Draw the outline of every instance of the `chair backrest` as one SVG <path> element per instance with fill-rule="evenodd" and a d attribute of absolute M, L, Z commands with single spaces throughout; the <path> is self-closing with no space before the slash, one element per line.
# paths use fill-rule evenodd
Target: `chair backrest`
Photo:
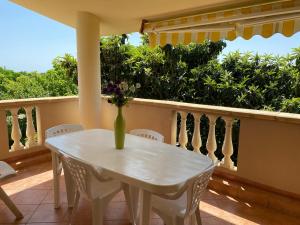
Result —
<path fill-rule="evenodd" d="M 130 131 L 130 134 L 146 138 L 154 140 L 161 142 L 164 142 L 164 136 L 157 132 L 152 130 L 146 129 L 135 129 Z"/>
<path fill-rule="evenodd" d="M 207 186 L 211 176 L 214 170 L 215 166 L 213 163 L 209 168 L 208 168 L 200 175 L 188 181 L 187 194 L 187 201 L 186 216 L 188 215 L 192 215 L 199 206 L 201 198 Z"/>
<path fill-rule="evenodd" d="M 76 185 L 77 190 L 85 197 L 89 198 L 89 199 L 93 197 L 92 194 L 91 188 L 92 182 L 92 176 L 93 176 L 92 172 L 93 168 L 92 167 L 73 158 L 63 156 L 63 162 L 66 167 L 67 167 L 70 174 L 72 178 Z"/>
<path fill-rule="evenodd" d="M 50 128 L 46 130 L 46 138 L 57 136 L 64 134 L 78 131 L 83 130 L 83 127 L 81 125 L 77 124 L 60 124 L 62 125 L 55 126 Z"/>

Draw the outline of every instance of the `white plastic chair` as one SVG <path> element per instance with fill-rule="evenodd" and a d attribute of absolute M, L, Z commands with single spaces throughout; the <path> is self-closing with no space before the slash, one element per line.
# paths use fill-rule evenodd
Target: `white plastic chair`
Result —
<path fill-rule="evenodd" d="M 161 142 L 164 142 L 164 136 L 157 132 L 152 130 L 146 129 L 135 129 L 130 131 L 130 134 L 146 138 L 154 140 Z"/>
<path fill-rule="evenodd" d="M 72 213 L 72 218 L 78 206 L 79 198 L 81 196 L 90 201 L 92 201 L 92 215 L 93 225 L 102 225 L 104 217 L 105 209 L 108 204 L 115 195 L 121 190 L 122 186 L 120 182 L 106 177 L 101 176 L 101 170 L 97 170 L 90 166 L 75 159 L 68 157 L 64 156 L 63 160 L 71 175 L 74 181 L 76 189 L 76 194 L 75 201 Z M 131 207 L 130 203 L 130 199 L 126 198 L 129 207 Z M 125 197 L 129 197 L 126 192 L 124 189 Z M 131 214 L 131 219 L 133 222 L 133 217 Z"/>
<path fill-rule="evenodd" d="M 72 207 L 74 203 L 74 199 L 75 193 L 73 182 L 67 170 L 61 160 L 61 154 L 57 152 L 51 151 L 52 157 L 53 178 L 54 200 L 54 205 L 55 209 L 60 207 L 60 176 L 62 172 L 62 168 L 64 171 L 64 175 L 66 187 L 67 196 L 68 204 L 69 207 Z M 78 131 L 83 130 L 83 126 L 76 124 L 63 124 L 47 129 L 46 132 L 46 138 L 48 138 L 65 134 Z"/>
<path fill-rule="evenodd" d="M 165 225 L 183 225 L 187 222 L 186 224 L 192 225 L 196 223 L 197 225 L 201 225 L 200 208 L 199 210 L 200 199 L 206 188 L 214 169 L 214 165 L 211 165 L 206 171 L 197 177 L 190 180 L 182 187 L 180 191 L 174 194 L 166 195 L 153 195 L 152 200 L 152 207 L 153 211 L 157 213 L 164 221 Z"/>
<path fill-rule="evenodd" d="M 0 198 L 7 206 L 12 212 L 16 217 L 18 219 L 24 218 L 23 217 L 23 215 L 9 197 L 0 186 Z M 2 161 L 0 161 L 0 180 L 4 179 L 7 177 L 15 175 L 16 173 L 14 169 L 6 163 Z"/>

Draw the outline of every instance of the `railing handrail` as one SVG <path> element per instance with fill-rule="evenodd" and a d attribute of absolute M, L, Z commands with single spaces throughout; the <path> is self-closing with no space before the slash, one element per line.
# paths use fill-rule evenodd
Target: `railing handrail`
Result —
<path fill-rule="evenodd" d="M 179 102 L 163 100 L 143 99 L 139 98 L 135 98 L 131 103 L 136 104 L 145 104 L 150 106 L 152 105 L 158 107 L 166 108 L 170 108 L 179 111 L 185 111 L 193 113 L 194 112 L 200 112 L 206 114 L 212 114 L 218 116 L 230 117 L 235 118 L 249 118 L 265 120 L 269 120 L 281 122 L 295 123 L 300 124 L 300 114 L 287 113 L 281 112 L 274 112 L 268 111 L 239 108 L 220 106 L 206 105 L 200 104 Z"/>
<path fill-rule="evenodd" d="M 17 107 L 22 106 L 28 106 L 42 104 L 53 103 L 67 101 L 71 101 L 78 100 L 78 96 L 60 96 L 58 97 L 47 97 L 37 98 L 19 99 L 1 100 L 0 101 L 0 109 L 5 109 Z"/>
<path fill-rule="evenodd" d="M 217 116 L 226 116 L 236 118 L 249 118 L 282 122 L 293 123 L 300 124 L 300 114 L 287 113 L 281 112 L 273 112 L 269 111 L 240 108 L 229 107 L 198 104 L 172 101 L 164 100 L 144 99 L 140 98 L 134 98 L 130 104 L 142 104 L 151 106 L 152 105 L 157 107 L 168 108 L 178 111 L 198 112 L 216 115 Z M 62 96 L 60 97 L 51 97 L 35 98 L 23 99 L 1 100 L 0 103 L 0 109 L 4 109 L 18 107 L 21 105 L 24 106 L 52 103 L 66 101 L 78 101 L 78 96 Z M 102 96 L 102 98 L 107 99 L 107 96 Z"/>

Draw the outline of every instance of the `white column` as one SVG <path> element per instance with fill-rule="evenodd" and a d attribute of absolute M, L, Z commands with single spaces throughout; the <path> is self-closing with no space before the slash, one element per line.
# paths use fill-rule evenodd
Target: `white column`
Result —
<path fill-rule="evenodd" d="M 188 142 L 188 137 L 186 127 L 187 115 L 189 114 L 186 112 L 181 111 L 180 113 L 181 117 L 181 123 L 179 135 L 179 143 L 181 148 L 187 149 L 186 146 Z"/>
<path fill-rule="evenodd" d="M 215 164 L 217 161 L 217 159 L 214 153 L 217 148 L 217 145 L 215 133 L 215 129 L 216 121 L 217 117 L 213 115 L 207 115 L 207 116 L 209 119 L 209 131 L 207 141 L 207 145 L 208 155 L 213 161 Z"/>
<path fill-rule="evenodd" d="M 226 125 L 225 135 L 222 150 L 222 152 L 224 156 L 222 164 L 222 166 L 229 169 L 233 169 L 234 167 L 233 161 L 230 158 L 233 153 L 232 136 L 232 130 L 233 118 L 227 117 L 223 117 L 224 121 L 225 121 Z"/>
<path fill-rule="evenodd" d="M 194 129 L 192 141 L 193 151 L 196 152 L 200 153 L 200 149 L 202 144 L 201 138 L 200 127 L 201 114 L 199 113 L 193 113 L 194 121 Z"/>
<path fill-rule="evenodd" d="M 99 18 L 94 15 L 87 12 L 77 12 L 77 48 L 78 70 L 79 103 L 80 116 L 81 124 L 87 129 L 100 127 L 100 105 L 101 97 L 100 68 L 100 47 L 99 43 L 100 39 L 100 32 L 99 28 L 100 24 Z"/>
<path fill-rule="evenodd" d="M 35 134 L 35 130 L 32 118 L 32 113 L 33 107 L 31 106 L 26 106 L 28 107 L 24 107 L 26 114 L 27 123 L 26 124 L 26 135 L 27 139 L 26 144 L 25 144 L 27 148 L 29 148 L 35 145 L 35 137 L 34 139 Z"/>
<path fill-rule="evenodd" d="M 20 140 L 21 140 L 22 134 L 21 136 L 21 131 L 19 126 L 18 115 L 18 108 L 12 108 L 14 109 L 10 109 L 10 111 L 12 115 L 12 126 L 11 137 L 14 142 L 12 146 L 11 147 L 11 151 L 15 151 L 19 150 L 24 149 L 24 147 Z"/>

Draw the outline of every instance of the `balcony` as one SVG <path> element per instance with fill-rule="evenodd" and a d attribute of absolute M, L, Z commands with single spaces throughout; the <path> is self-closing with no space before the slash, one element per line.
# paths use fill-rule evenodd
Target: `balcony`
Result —
<path fill-rule="evenodd" d="M 25 215 L 24 219 L 17 222 L 14 219 L 14 217 L 5 206 L 0 204 L 0 224 L 4 224 L 57 225 L 67 225 L 72 218 L 73 225 L 84 225 L 91 224 L 91 210 L 89 202 L 81 201 L 76 215 L 71 218 L 71 212 L 66 205 L 66 194 L 63 184 L 61 191 L 64 203 L 60 209 L 56 210 L 53 208 L 52 175 L 51 166 L 50 162 L 46 162 L 30 166 L 20 170 L 17 177 L 11 178 L 7 180 L 3 187 L 11 197 L 20 209 Z M 220 224 L 224 225 L 235 224 L 296 224 L 300 223 L 298 218 L 282 214 L 266 208 L 230 197 L 209 189 L 205 194 L 203 200 L 200 204 L 203 224 Z M 108 207 L 105 216 L 105 225 L 129 225 L 129 216 L 123 194 L 119 193 L 112 201 Z M 164 225 L 159 217 L 153 214 L 152 217 L 151 225 Z"/>
<path fill-rule="evenodd" d="M 202 154 L 208 154 L 218 165 L 202 203 L 201 207 L 203 218 L 203 224 L 300 224 L 300 183 L 298 177 L 300 157 L 299 151 L 300 115 L 283 113 L 200 105 L 176 102 L 139 99 L 135 99 L 125 110 L 127 130 L 138 128 L 146 128 L 155 130 L 163 134 L 167 143 L 179 145 Z M 0 101 L 0 123 L 2 134 L 0 138 L 0 159 L 10 162 L 19 171 L 19 175 L 6 181 L 3 187 L 17 204 L 26 216 L 20 223 L 50 223 L 63 224 L 68 222 L 70 218 L 70 213 L 65 206 L 55 212 L 52 206 L 52 178 L 49 155 L 44 146 L 44 134 L 46 129 L 55 125 L 65 123 L 79 123 L 78 97 L 73 97 L 50 98 L 4 101 Z M 106 214 L 106 224 L 128 224 L 128 217 L 123 196 L 119 195 L 111 204 Z M 101 103 L 101 126 L 106 129 L 112 129 L 115 116 L 115 107 L 107 103 L 104 96 Z M 89 205 L 81 201 L 80 211 L 74 220 L 79 224 L 89 224 L 79 218 L 90 218 Z M 0 223 L 10 224 L 15 223 L 13 217 L 0 204 Z M 162 224 L 161 220 L 153 214 L 152 224 Z"/>

